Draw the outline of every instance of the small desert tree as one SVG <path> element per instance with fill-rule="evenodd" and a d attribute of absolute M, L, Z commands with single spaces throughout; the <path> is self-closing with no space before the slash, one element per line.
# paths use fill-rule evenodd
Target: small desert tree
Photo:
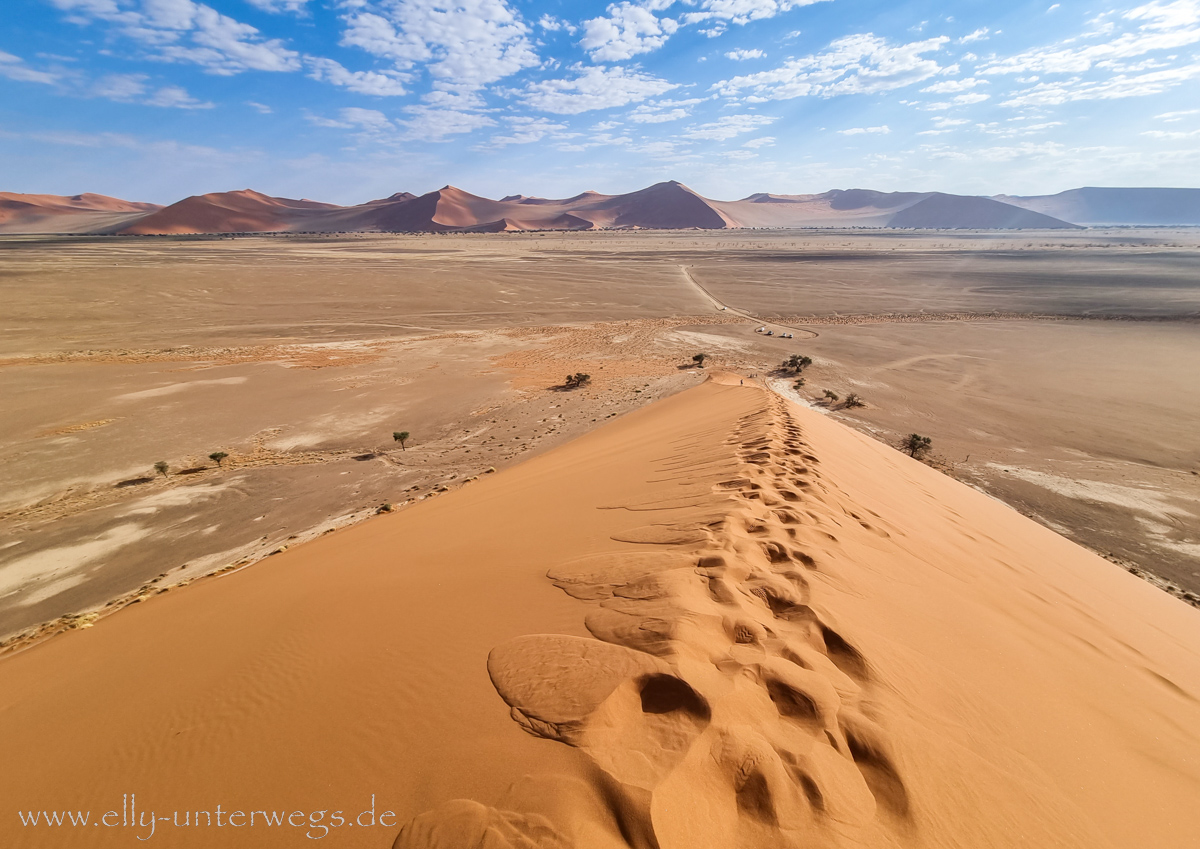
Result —
<path fill-rule="evenodd" d="M 849 393 L 844 402 L 844 407 L 849 408 L 864 407 L 865 403 L 857 393 Z"/>
<path fill-rule="evenodd" d="M 167 477 L 169 469 L 169 464 L 165 461 L 159 461 L 154 464 L 155 471 L 161 474 L 165 477 Z"/>
<path fill-rule="evenodd" d="M 208 454 L 209 459 L 212 460 L 220 467 L 223 460 L 229 456 L 227 452 L 219 451 Z"/>
<path fill-rule="evenodd" d="M 798 377 L 794 380 L 793 387 L 796 390 L 798 390 L 805 386 L 806 380 L 802 377 Z"/>
<path fill-rule="evenodd" d="M 703 368 L 704 366 L 704 362 L 709 356 L 705 353 L 698 353 L 692 356 L 692 360 L 698 367 Z"/>
<path fill-rule="evenodd" d="M 914 458 L 919 458 L 931 449 L 931 438 L 914 433 L 910 433 L 903 441 L 901 445 L 902 450 L 908 453 Z"/>
<path fill-rule="evenodd" d="M 572 389 L 584 386 L 590 383 L 591 378 L 589 374 L 580 372 L 567 376 L 564 385 L 567 389 Z"/>
<path fill-rule="evenodd" d="M 830 403 L 836 403 L 839 399 L 839 395 L 831 390 L 827 389 L 823 393 L 826 400 Z"/>
<path fill-rule="evenodd" d="M 395 442 L 399 442 L 403 451 L 406 451 L 405 443 L 410 437 L 410 433 L 407 431 L 398 431 L 393 433 L 393 438 Z"/>
<path fill-rule="evenodd" d="M 797 354 L 793 354 L 781 364 L 781 369 L 786 372 L 797 375 L 801 374 L 805 368 L 811 365 L 813 361 L 810 357 Z"/>

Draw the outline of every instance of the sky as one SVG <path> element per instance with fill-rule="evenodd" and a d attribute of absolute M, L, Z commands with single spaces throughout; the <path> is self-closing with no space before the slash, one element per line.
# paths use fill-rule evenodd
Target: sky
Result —
<path fill-rule="evenodd" d="M 5 0 L 0 15 L 0 191 L 64 194 L 91 192 L 162 203 L 205 192 L 252 188 L 269 194 L 351 204 L 407 190 L 418 194 L 450 184 L 489 198 L 518 193 L 562 198 L 589 189 L 616 194 L 674 178 L 717 200 L 759 192 L 802 194 L 842 187 L 983 194 L 1046 194 L 1084 186 L 1200 186 L 1200 0 L 1064 2 L 1012 0 L 625 0 L 615 3 L 550 0 Z"/>

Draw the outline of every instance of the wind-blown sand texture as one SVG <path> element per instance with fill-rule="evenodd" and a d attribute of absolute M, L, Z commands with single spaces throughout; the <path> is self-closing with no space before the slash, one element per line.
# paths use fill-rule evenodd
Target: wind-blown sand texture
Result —
<path fill-rule="evenodd" d="M 630 415 L 542 456 L 437 499 L 294 548 L 251 570 L 195 584 L 0 661 L 0 795 L 10 807 L 108 809 L 130 790 L 159 811 L 228 804 L 272 808 L 353 807 L 372 793 L 407 826 L 334 836 L 350 845 L 413 847 L 1070 847 L 1192 847 L 1200 822 L 1200 650 L 1197 612 L 985 496 L 829 419 L 724 375 Z M 219 834 L 221 846 L 292 846 L 298 833 L 261 826 Z M 0 840 L 6 846 L 47 846 L 46 837 L 5 813 Z M 128 845 L 129 830 L 90 829 L 60 836 L 79 846 Z M 171 846 L 213 846 L 213 832 L 179 827 L 166 836 Z"/>

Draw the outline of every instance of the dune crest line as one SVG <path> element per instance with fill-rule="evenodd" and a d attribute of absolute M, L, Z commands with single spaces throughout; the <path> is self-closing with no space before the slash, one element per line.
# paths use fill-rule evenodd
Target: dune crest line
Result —
<path fill-rule="evenodd" d="M 784 401 L 763 391 L 760 403 L 715 447 L 704 437 L 683 439 L 654 469 L 667 486 L 659 500 L 620 506 L 635 516 L 658 510 L 664 518 L 613 536 L 654 551 L 592 555 L 551 568 L 549 578 L 575 598 L 599 602 L 584 623 L 597 640 L 559 635 L 529 635 L 496 647 L 489 656 L 489 674 L 515 720 L 529 733 L 581 748 L 598 769 L 595 794 L 608 800 L 608 818 L 633 846 L 833 845 L 866 829 L 904 834 L 911 826 L 911 802 L 884 728 L 867 716 L 873 684 L 869 660 L 814 607 L 824 564 L 810 553 L 815 535 L 831 544 L 836 526 L 825 518 L 838 501 Z M 397 839 L 396 847 L 442 845 L 439 838 L 501 823 L 511 846 L 578 845 L 543 819 L 454 803 L 415 820 Z M 884 528 L 850 514 L 861 527 L 886 537 Z M 688 493 L 683 507 L 673 489 Z"/>

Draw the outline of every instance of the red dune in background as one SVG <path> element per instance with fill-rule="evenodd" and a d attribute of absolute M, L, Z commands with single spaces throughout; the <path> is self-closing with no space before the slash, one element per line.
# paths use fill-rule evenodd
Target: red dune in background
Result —
<path fill-rule="evenodd" d="M 803 195 L 756 193 L 732 202 L 707 199 L 681 183 L 669 180 L 631 193 L 607 195 L 589 191 L 561 200 L 513 194 L 496 201 L 450 186 L 418 196 L 404 191 L 352 207 L 269 196 L 249 189 L 193 196 L 165 207 L 86 194 L 69 197 L 0 193 L 0 233 L 183 234 L 285 232 L 489 232 L 533 230 L 626 229 L 830 228 L 853 227 L 925 229 L 1059 229 L 1087 225 L 1194 224 L 1200 222 L 1200 189 L 1077 189 L 1051 196 L 964 196 L 935 192 L 881 192 L 862 188 Z"/>
<path fill-rule="evenodd" d="M 0 192 L 0 233 L 85 232 L 103 232 L 139 219 L 160 209 L 157 204 L 133 202 L 97 194 L 87 193 L 70 196 Z"/>

